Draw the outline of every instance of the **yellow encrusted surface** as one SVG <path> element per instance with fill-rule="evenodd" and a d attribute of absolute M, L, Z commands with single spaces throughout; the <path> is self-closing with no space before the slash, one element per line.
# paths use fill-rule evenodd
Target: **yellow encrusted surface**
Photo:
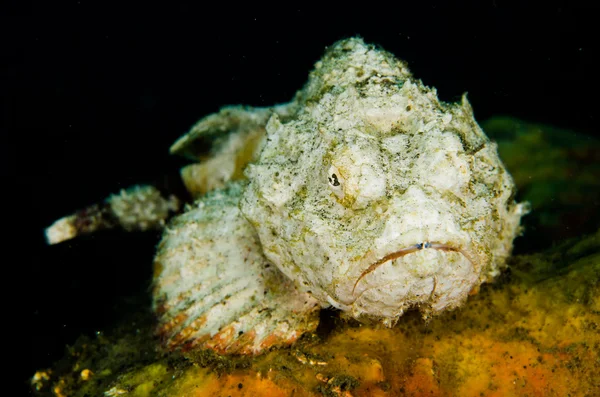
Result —
<path fill-rule="evenodd" d="M 304 338 L 292 348 L 276 350 L 255 358 L 225 358 L 206 351 L 163 355 L 154 349 L 150 329 L 136 334 L 127 331 L 116 337 L 102 336 L 93 341 L 81 341 L 70 350 L 71 354 L 44 376 L 35 377 L 41 394 L 72 396 L 94 395 L 163 396 L 296 395 L 411 396 L 553 396 L 587 396 L 600 391 L 600 315 L 600 232 L 583 239 L 571 240 L 543 254 L 516 256 L 511 263 L 511 270 L 495 284 L 487 284 L 460 309 L 435 317 L 426 324 L 417 313 L 410 313 L 392 329 L 343 321 L 331 312 L 319 333 Z M 84 368 L 92 374 L 85 379 L 80 375 Z"/>

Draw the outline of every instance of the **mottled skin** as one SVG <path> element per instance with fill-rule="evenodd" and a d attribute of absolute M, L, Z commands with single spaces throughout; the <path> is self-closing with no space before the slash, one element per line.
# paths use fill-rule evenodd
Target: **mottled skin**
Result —
<path fill-rule="evenodd" d="M 412 78 L 405 64 L 386 52 L 365 45 L 361 40 L 352 39 L 335 44 L 316 66 L 307 85 L 299 96 L 301 105 L 293 118 L 283 124 L 275 114 L 267 125 L 267 142 L 257 161 L 248 167 L 246 174 L 250 182 L 242 200 L 242 211 L 257 230 L 265 256 L 303 289 L 308 290 L 325 306 L 332 305 L 358 318 L 366 314 L 391 325 L 409 307 L 417 305 L 425 314 L 459 306 L 471 291 L 498 274 L 510 252 L 524 208 L 513 201 L 515 188 L 512 179 L 498 157 L 496 145 L 490 142 L 473 118 L 472 110 L 464 96 L 460 105 L 439 102 L 435 92 Z"/>
<path fill-rule="evenodd" d="M 510 253 L 526 206 L 514 202 L 515 184 L 499 158 L 495 144 L 489 140 L 475 121 L 466 96 L 457 105 L 439 101 L 436 92 L 412 77 L 405 64 L 387 52 L 353 38 L 335 43 L 315 66 L 308 81 L 291 102 L 269 108 L 228 107 L 201 120 L 172 146 L 171 151 L 196 161 L 182 170 L 182 179 L 196 202 L 167 226 L 155 258 L 154 306 L 165 345 L 171 348 L 207 347 L 222 353 L 259 353 L 272 346 L 289 344 L 317 327 L 319 307 L 333 306 L 358 319 L 373 318 L 391 327 L 408 308 L 417 307 L 425 317 L 461 305 L 469 294 L 498 274 Z M 73 217 L 64 218 L 46 231 L 54 243 L 75 236 Z M 144 218 L 138 213 L 112 213 L 111 225 Z M 132 189 L 131 203 L 143 202 Z M 160 196 L 153 208 L 164 208 Z"/>

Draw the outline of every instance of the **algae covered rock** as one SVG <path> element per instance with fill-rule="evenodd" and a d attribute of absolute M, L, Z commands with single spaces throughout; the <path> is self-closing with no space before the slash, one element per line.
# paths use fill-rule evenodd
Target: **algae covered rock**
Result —
<path fill-rule="evenodd" d="M 556 141 L 557 129 L 508 118 L 496 118 L 482 124 L 488 126 L 523 194 L 533 205 L 532 224 L 545 230 L 544 235 L 527 230 L 522 238 L 527 253 L 511 257 L 508 270 L 494 283 L 486 285 L 462 308 L 423 322 L 415 312 L 410 312 L 392 329 L 341 321 L 334 312 L 326 312 L 317 333 L 299 340 L 294 348 L 275 350 L 254 358 L 224 357 L 207 350 L 197 350 L 186 354 L 161 352 L 156 347 L 159 343 L 153 335 L 151 315 L 147 314 L 131 325 L 99 335 L 94 339 L 82 337 L 53 368 L 39 370 L 30 380 L 37 396 L 128 395 L 132 396 L 281 395 L 317 396 L 322 395 L 387 396 L 404 395 L 461 395 L 466 396 L 497 395 L 592 396 L 600 390 L 600 259 L 600 230 L 584 222 L 587 234 L 565 239 L 574 232 L 556 220 L 556 213 L 578 210 L 595 220 L 598 215 L 595 196 L 600 189 L 599 178 L 593 178 L 599 165 L 587 155 L 576 154 L 597 146 L 597 140 L 559 129 L 560 137 L 576 136 L 580 139 Z M 556 185 L 569 187 L 565 194 L 534 194 Z M 538 155 L 538 144 L 553 154 L 554 161 L 546 161 L 543 153 Z M 578 206 L 572 206 L 568 197 L 575 197 Z M 548 236 L 564 242 L 553 245 Z M 565 173 L 565 167 L 578 172 Z"/>
<path fill-rule="evenodd" d="M 545 248 L 568 237 L 575 237 L 595 232 L 600 222 L 600 142 L 597 138 L 572 131 L 512 118 L 498 116 L 485 121 L 482 126 L 491 139 L 497 142 L 500 155 L 510 171 L 516 183 L 520 199 L 530 203 L 532 212 L 522 220 L 527 231 L 527 238 L 517 242 L 524 250 L 531 251 Z"/>
<path fill-rule="evenodd" d="M 514 256 L 510 263 L 510 271 L 495 284 L 487 285 L 462 308 L 433 318 L 425 324 L 415 312 L 410 312 L 392 329 L 342 321 L 331 315 L 317 334 L 301 339 L 292 349 L 278 349 L 254 358 L 221 356 L 209 350 L 198 350 L 183 355 L 176 353 L 162 354 L 152 347 L 157 341 L 152 337 L 150 323 L 138 323 L 140 332 L 124 329 L 111 336 L 99 336 L 94 340 L 83 339 L 70 349 L 64 359 L 51 369 L 39 371 L 34 378 L 39 395 L 70 396 L 100 395 L 111 396 L 227 396 L 231 395 L 266 396 L 336 396 L 459 395 L 464 396 L 497 395 L 591 396 L 600 389 L 600 313 L 600 230 L 589 237 L 569 240 L 544 253 Z M 91 375 L 85 379 L 83 371 Z"/>

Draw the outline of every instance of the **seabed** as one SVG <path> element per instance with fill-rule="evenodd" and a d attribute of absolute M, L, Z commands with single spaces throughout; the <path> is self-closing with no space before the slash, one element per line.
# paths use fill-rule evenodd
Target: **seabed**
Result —
<path fill-rule="evenodd" d="M 573 132 L 499 116 L 481 124 L 487 134 L 498 143 L 501 156 L 519 187 L 519 199 L 531 202 L 533 212 L 525 217 L 525 234 L 517 240 L 516 255 L 511 258 L 508 269 L 493 283 L 484 285 L 461 308 L 424 321 L 416 311 L 407 313 L 392 329 L 342 320 L 337 312 L 325 310 L 317 333 L 305 336 L 290 348 L 274 350 L 257 357 L 224 357 L 202 350 L 183 353 L 163 353 L 153 333 L 152 314 L 144 312 L 120 327 L 92 338 L 81 337 L 52 368 L 40 369 L 31 379 L 33 392 L 40 396 L 397 396 L 599 396 L 600 389 L 600 141 Z"/>

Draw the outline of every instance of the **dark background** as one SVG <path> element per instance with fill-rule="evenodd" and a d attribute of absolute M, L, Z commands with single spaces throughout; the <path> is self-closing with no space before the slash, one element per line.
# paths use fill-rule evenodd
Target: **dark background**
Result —
<path fill-rule="evenodd" d="M 134 234 L 104 233 L 51 247 L 45 246 L 42 232 L 53 220 L 132 184 L 154 181 L 164 173 L 176 173 L 183 161 L 168 157 L 168 146 L 198 119 L 226 104 L 268 105 L 289 100 L 305 81 L 308 73 L 327 45 L 354 34 L 379 45 L 407 61 L 413 73 L 428 85 L 437 87 L 441 99 L 454 102 L 467 90 L 478 121 L 501 113 L 572 129 L 598 136 L 598 11 L 591 7 L 566 7 L 550 2 L 512 7 L 501 1 L 479 1 L 477 6 L 428 2 L 420 6 L 401 4 L 391 8 L 383 3 L 364 4 L 352 12 L 324 12 L 319 8 L 302 7 L 283 9 L 274 7 L 237 9 L 233 4 L 210 4 L 218 9 L 210 10 L 207 5 L 115 6 L 85 0 L 42 5 L 25 1 L 0 13 L 2 116 L 1 155 L 3 215 L 2 265 L 5 317 L 4 326 L 12 336 L 6 342 L 19 347 L 17 381 L 23 386 L 35 370 L 51 365 L 78 336 L 105 330 L 135 310 L 148 310 L 153 248 L 160 236 L 155 233 Z"/>

